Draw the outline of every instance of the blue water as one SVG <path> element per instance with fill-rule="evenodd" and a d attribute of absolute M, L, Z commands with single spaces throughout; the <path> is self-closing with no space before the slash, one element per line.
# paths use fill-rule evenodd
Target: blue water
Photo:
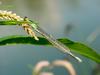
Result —
<path fill-rule="evenodd" d="M 90 44 L 86 41 L 88 36 L 97 28 L 100 27 L 100 1 L 98 0 L 13 0 L 6 0 L 8 1 L 1 0 L 2 2 L 1 6 L 2 5 L 12 5 L 13 8 L 9 7 L 5 8 L 6 9 L 12 10 L 18 14 L 23 16 L 27 16 L 39 22 L 40 25 L 43 29 L 57 38 L 65 37 L 75 41 L 78 41 L 87 44 L 91 47 L 95 49 L 99 54 L 100 52 L 100 46 L 99 48 L 100 40 L 100 36 L 99 34 L 95 40 L 91 43 Z M 30 66 L 34 67 L 36 63 L 43 60 L 47 60 L 51 62 L 57 59 L 63 59 L 65 58 L 63 54 L 58 51 L 57 49 L 50 47 L 41 46 L 27 45 L 13 45 L 9 46 L 1 46 L 0 49 L 0 75 L 32 75 L 32 68 L 31 68 L 27 65 L 32 65 Z M 96 64 L 96 63 L 84 57 L 77 54 L 76 55 L 83 59 L 83 63 L 80 63 L 80 64 L 73 60 L 71 61 L 75 68 L 78 75 L 91 75 L 91 73 Z M 12 26 L 14 27 L 0 27 L 0 37 L 2 37 L 8 35 L 14 35 L 19 34 L 26 35 L 22 28 L 17 26 Z M 61 69 L 54 69 L 55 75 L 66 75 L 66 71 L 64 71 Z M 72 26 L 71 31 L 70 29 L 69 33 L 65 32 L 67 31 L 66 28 L 68 24 L 71 24 Z"/>

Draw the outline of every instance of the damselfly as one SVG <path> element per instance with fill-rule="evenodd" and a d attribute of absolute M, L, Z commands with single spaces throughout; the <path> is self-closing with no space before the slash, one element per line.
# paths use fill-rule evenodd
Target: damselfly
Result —
<path fill-rule="evenodd" d="M 50 35 L 47 33 L 37 25 L 37 24 L 30 20 L 26 17 L 25 16 L 24 21 L 23 23 L 23 18 L 20 18 L 22 17 L 15 15 L 17 14 L 10 12 L 12 11 L 7 12 L 9 11 L 4 11 L 0 10 L 0 19 L 5 19 L 10 20 L 21 21 L 22 22 L 21 25 L 23 26 L 24 30 L 28 32 L 28 34 L 29 34 L 35 38 L 37 41 L 38 39 L 33 31 L 34 30 L 39 33 L 47 39 L 50 43 L 61 51 L 66 54 L 67 53 L 71 56 L 78 60 L 80 63 L 82 60 L 73 54 L 71 52 L 69 48 L 62 43 L 55 39 Z M 33 29 L 33 30 L 32 31 L 32 29 Z"/>
<path fill-rule="evenodd" d="M 80 62 L 82 62 L 82 60 L 78 57 L 76 56 L 72 53 L 71 52 L 69 48 L 59 41 L 57 40 L 47 33 L 40 27 L 35 23 L 27 18 L 26 16 L 24 19 L 25 23 L 26 21 L 26 26 L 29 26 L 30 27 L 37 32 L 47 39 L 53 46 L 57 48 L 61 51 L 66 54 L 67 53 L 74 58 Z M 37 40 L 38 40 L 36 36 L 33 34 L 33 37 L 34 35 Z M 33 31 L 29 32 L 32 33 L 32 32 Z"/>

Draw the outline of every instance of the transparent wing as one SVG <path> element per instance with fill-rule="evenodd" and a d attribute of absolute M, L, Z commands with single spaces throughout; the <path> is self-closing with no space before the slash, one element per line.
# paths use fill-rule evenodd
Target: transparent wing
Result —
<path fill-rule="evenodd" d="M 70 49 L 62 43 L 54 38 L 50 35 L 47 33 L 42 29 L 38 26 L 37 27 L 36 32 L 40 33 L 40 34 L 46 38 L 51 44 L 52 42 L 52 45 L 60 50 L 61 52 L 66 53 L 67 53 L 74 58 L 80 62 L 82 62 L 82 60 L 78 57 L 71 53 Z"/>
<path fill-rule="evenodd" d="M 27 22 L 28 22 L 29 25 L 37 32 L 46 38 L 53 46 L 57 48 L 62 52 L 66 54 L 67 53 L 74 58 L 80 62 L 82 62 L 82 60 L 78 57 L 76 56 L 72 53 L 71 52 L 69 48 L 59 41 L 57 40 L 47 33 L 36 24 L 32 21 L 30 20 L 26 17 L 23 19 Z"/>

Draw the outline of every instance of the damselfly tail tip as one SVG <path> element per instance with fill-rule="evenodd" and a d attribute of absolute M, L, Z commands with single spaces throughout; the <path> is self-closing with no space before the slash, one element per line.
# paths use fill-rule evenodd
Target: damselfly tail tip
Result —
<path fill-rule="evenodd" d="M 82 60 L 78 57 L 74 56 L 76 57 L 74 58 L 78 60 L 78 62 L 82 62 Z"/>
<path fill-rule="evenodd" d="M 83 62 L 82 61 L 81 59 L 70 52 L 69 54 L 79 62 Z"/>

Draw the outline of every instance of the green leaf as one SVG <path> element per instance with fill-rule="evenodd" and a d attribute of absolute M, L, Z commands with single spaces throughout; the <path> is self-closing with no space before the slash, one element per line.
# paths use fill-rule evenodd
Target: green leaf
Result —
<path fill-rule="evenodd" d="M 2 26 L 7 25 L 17 25 L 21 23 L 20 21 L 8 20 L 6 21 L 0 21 L 0 25 L 4 25 Z"/>
<path fill-rule="evenodd" d="M 95 50 L 94 50 L 87 46 L 81 43 L 77 42 L 70 41 L 69 39 L 64 38 L 62 39 L 58 39 L 59 41 L 63 43 L 67 46 L 73 51 L 84 56 L 89 58 L 97 62 L 98 63 L 100 63 L 100 54 L 96 53 Z M 40 45 L 44 45 L 46 46 L 49 45 L 47 46 L 51 45 L 45 38 L 39 37 L 39 41 L 36 41 L 34 38 L 26 36 L 8 36 L 6 37 L 0 38 L 0 46 L 14 44 L 14 45 L 17 44 L 27 44 Z"/>
<path fill-rule="evenodd" d="M 99 63 L 100 63 L 100 54 L 96 53 L 94 50 L 87 46 L 81 43 L 71 41 L 67 39 L 63 39 L 65 38 L 61 39 L 57 39 L 60 41 L 70 48 L 71 50 L 82 55 L 91 59 Z M 32 37 L 20 36 L 11 36 L 9 37 L 10 36 L 6 37 L 0 38 L 0 46 L 4 45 L 13 44 L 26 44 L 41 45 L 51 45 L 45 38 L 39 37 L 39 41 L 34 40 Z M 18 21 L 14 21 L 9 20 L 5 21 L 0 21 L 0 25 L 17 25 L 22 23 Z"/>

